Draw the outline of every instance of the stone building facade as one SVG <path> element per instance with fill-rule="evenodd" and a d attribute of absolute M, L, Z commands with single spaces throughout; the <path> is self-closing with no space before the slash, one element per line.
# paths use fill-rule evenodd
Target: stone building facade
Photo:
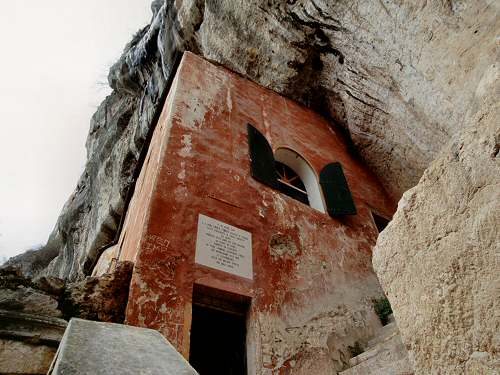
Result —
<path fill-rule="evenodd" d="M 249 374 L 320 374 L 343 370 L 356 347 L 363 347 L 380 326 L 371 301 L 383 295 L 371 265 L 371 256 L 378 234 L 376 219 L 391 217 L 396 207 L 376 178 L 350 150 L 339 129 L 317 113 L 190 53 L 185 53 L 171 87 L 132 198 L 118 244 L 103 253 L 94 273 L 107 272 L 116 260 L 129 260 L 135 263 L 126 313 L 126 323 L 157 329 L 203 374 L 207 354 L 213 362 L 227 362 L 230 367 L 244 366 Z M 217 356 L 225 356 L 225 361 L 217 361 Z"/>

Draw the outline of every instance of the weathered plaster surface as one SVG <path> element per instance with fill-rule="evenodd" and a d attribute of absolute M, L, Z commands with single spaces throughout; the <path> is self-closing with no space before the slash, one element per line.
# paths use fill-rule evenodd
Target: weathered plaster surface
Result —
<path fill-rule="evenodd" d="M 248 356 L 254 373 L 293 373 L 296 366 L 305 368 L 319 362 L 329 371 L 344 368 L 350 355 L 348 348 L 357 340 L 363 345 L 380 324 L 373 311 L 371 299 L 382 295 L 371 267 L 371 249 L 378 235 L 370 215 L 370 208 L 389 216 L 395 206 L 377 180 L 358 160 L 349 154 L 341 136 L 319 115 L 191 54 L 186 54 L 179 69 L 176 88 L 170 93 L 171 99 L 165 108 L 150 151 L 151 155 L 159 155 L 160 164 L 149 164 L 143 169 L 137 193 L 133 199 L 122 237 L 121 259 L 136 261 L 127 310 L 127 323 L 159 329 L 184 355 L 188 355 L 192 291 L 194 283 L 250 297 L 252 301 L 248 324 Z M 273 147 L 290 147 L 305 157 L 317 173 L 328 163 L 339 160 L 342 164 L 358 208 L 358 215 L 337 220 L 263 185 L 251 177 L 246 128 L 249 122 L 265 133 Z M 198 217 L 201 213 L 252 233 L 254 281 L 195 264 L 194 255 Z M 140 222 L 133 221 L 140 213 L 145 219 Z M 197 111 L 194 123 L 190 111 Z M 154 173 L 155 180 L 143 178 Z M 195 98 L 193 92 L 206 98 Z"/>

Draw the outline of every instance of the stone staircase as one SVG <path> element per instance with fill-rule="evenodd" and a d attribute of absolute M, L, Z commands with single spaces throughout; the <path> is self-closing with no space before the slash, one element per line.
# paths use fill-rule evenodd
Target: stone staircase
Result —
<path fill-rule="evenodd" d="M 388 324 L 382 328 L 374 338 L 369 341 L 367 349 L 362 353 L 350 359 L 350 368 L 339 373 L 339 375 L 412 375 L 414 372 L 405 347 L 402 342 L 397 325 L 392 316 L 391 316 Z"/>

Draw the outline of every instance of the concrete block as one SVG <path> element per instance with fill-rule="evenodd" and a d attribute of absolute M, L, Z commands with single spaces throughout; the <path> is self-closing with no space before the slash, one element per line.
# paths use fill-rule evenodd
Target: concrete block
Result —
<path fill-rule="evenodd" d="M 154 330 L 111 323 L 96 322 L 73 318 L 69 324 L 48 375 L 81 375 L 85 374 L 100 375 L 126 374 L 169 375 L 197 375 L 197 373 L 189 364 L 161 334 Z"/>

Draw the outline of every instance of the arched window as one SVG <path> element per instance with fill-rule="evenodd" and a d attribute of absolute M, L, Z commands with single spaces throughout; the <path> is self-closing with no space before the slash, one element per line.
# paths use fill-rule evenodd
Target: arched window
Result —
<path fill-rule="evenodd" d="M 306 189 L 302 181 L 295 171 L 289 167 L 285 164 L 275 160 L 275 165 L 279 180 L 284 183 L 296 189 L 305 194 L 307 194 Z"/>
<path fill-rule="evenodd" d="M 318 180 L 314 171 L 307 161 L 296 152 L 288 148 L 278 148 L 274 153 L 276 169 L 281 183 L 291 187 L 295 191 L 301 193 L 305 197 L 306 201 L 299 199 L 313 208 L 324 213 L 325 210 Z M 280 188 L 285 194 L 293 196 Z M 284 174 L 283 178 L 280 174 Z"/>
<path fill-rule="evenodd" d="M 280 162 L 275 161 L 275 165 L 278 176 L 278 190 L 287 195 L 295 199 L 300 201 L 305 204 L 309 205 L 309 201 L 308 197 L 307 192 L 303 183 L 299 176 L 290 168 L 286 165 Z"/>
<path fill-rule="evenodd" d="M 252 177 L 265 184 L 309 205 L 319 211 L 328 214 L 333 217 L 356 214 L 356 208 L 340 162 L 330 163 L 321 170 L 319 181 L 312 167 L 296 152 L 287 148 L 278 148 L 274 153 L 272 148 L 262 133 L 248 123 L 248 139 Z"/>

